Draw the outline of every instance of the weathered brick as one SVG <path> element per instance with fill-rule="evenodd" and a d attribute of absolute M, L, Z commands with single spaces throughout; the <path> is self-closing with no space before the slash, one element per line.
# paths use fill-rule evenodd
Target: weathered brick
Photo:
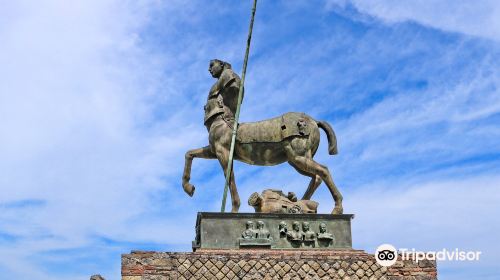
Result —
<path fill-rule="evenodd" d="M 259 250 L 237 251 L 209 250 L 200 252 L 188 253 L 134 253 L 122 256 L 122 280 L 153 280 L 176 279 L 218 279 L 222 280 L 245 279 L 326 279 L 339 280 L 343 279 L 356 280 L 437 280 L 436 262 L 428 261 L 417 264 L 412 261 L 400 261 L 394 266 L 388 268 L 380 266 L 374 261 L 374 257 L 361 251 L 291 251 Z"/>

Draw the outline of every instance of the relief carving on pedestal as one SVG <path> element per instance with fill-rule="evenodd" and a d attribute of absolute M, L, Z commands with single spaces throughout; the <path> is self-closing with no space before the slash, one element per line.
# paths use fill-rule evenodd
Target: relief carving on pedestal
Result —
<path fill-rule="evenodd" d="M 254 221 L 246 221 L 246 229 L 242 233 L 239 242 L 240 247 L 271 247 L 272 239 L 269 230 L 266 229 L 263 221 L 257 221 L 257 229 L 254 228 Z"/>
<path fill-rule="evenodd" d="M 280 238 L 285 238 L 291 243 L 292 247 L 298 248 L 299 247 L 328 247 L 334 244 L 335 238 L 332 233 L 327 232 L 327 225 L 322 221 L 319 225 L 319 232 L 314 232 L 311 228 L 309 222 L 302 222 L 302 228 L 298 221 L 294 221 L 292 224 L 292 230 L 288 232 L 288 227 L 286 221 L 281 221 L 278 228 L 280 236 Z"/>

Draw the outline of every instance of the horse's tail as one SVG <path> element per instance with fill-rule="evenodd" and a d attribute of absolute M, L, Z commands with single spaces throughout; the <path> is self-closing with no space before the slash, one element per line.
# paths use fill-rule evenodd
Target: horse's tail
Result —
<path fill-rule="evenodd" d="M 337 145 L 337 141 L 335 133 L 333 129 L 330 125 L 330 124 L 325 121 L 317 121 L 317 125 L 324 130 L 327 136 L 328 141 L 329 145 L 328 149 L 330 155 L 334 155 L 338 153 Z"/>

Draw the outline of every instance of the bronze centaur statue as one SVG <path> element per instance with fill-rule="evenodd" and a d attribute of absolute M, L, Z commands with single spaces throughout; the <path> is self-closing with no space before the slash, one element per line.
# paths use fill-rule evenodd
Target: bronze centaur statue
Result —
<path fill-rule="evenodd" d="M 327 122 L 315 120 L 311 117 L 303 113 L 290 112 L 272 119 L 251 123 L 242 123 L 238 125 L 237 139 L 233 159 L 253 165 L 268 166 L 275 165 L 287 162 L 301 174 L 312 178 L 302 199 L 309 200 L 319 185 L 324 181 L 332 194 L 335 204 L 332 214 L 343 214 L 342 196 L 334 183 L 327 167 L 316 162 L 313 158 L 318 148 L 320 140 L 320 128 L 324 130 L 328 139 L 328 148 L 331 155 L 337 154 L 337 144 L 336 137 L 332 128 Z M 229 63 L 215 59 L 210 61 L 209 72 L 218 81 L 211 87 L 205 108 L 205 117 L 204 122 L 209 134 L 209 146 L 188 151 L 185 156 L 185 165 L 182 180 L 183 189 L 190 196 L 194 195 L 195 187 L 189 182 L 193 158 L 218 159 L 224 171 L 228 165 L 233 123 L 240 83 L 240 79 L 233 71 Z M 232 202 L 232 212 L 238 212 L 240 201 L 236 186 L 233 172 L 232 171 L 229 185 Z"/>

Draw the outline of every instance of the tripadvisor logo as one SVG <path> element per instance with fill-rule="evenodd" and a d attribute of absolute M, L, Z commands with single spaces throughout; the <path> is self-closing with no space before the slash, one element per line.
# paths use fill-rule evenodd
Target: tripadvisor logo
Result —
<path fill-rule="evenodd" d="M 433 261 L 439 260 L 440 261 L 479 261 L 482 251 L 464 251 L 457 249 L 451 250 L 443 249 L 439 251 L 432 251 L 424 252 L 413 249 L 411 250 L 400 248 L 399 251 L 393 246 L 389 244 L 383 244 L 378 247 L 375 253 L 375 258 L 377 263 L 382 266 L 390 266 L 395 264 L 399 257 L 402 261 L 406 261 L 410 260 L 416 263 L 426 260 Z"/>
<path fill-rule="evenodd" d="M 397 251 L 395 247 L 389 244 L 381 244 L 377 249 L 375 253 L 375 258 L 378 264 L 382 266 L 390 266 L 396 263 L 398 256 Z"/>

